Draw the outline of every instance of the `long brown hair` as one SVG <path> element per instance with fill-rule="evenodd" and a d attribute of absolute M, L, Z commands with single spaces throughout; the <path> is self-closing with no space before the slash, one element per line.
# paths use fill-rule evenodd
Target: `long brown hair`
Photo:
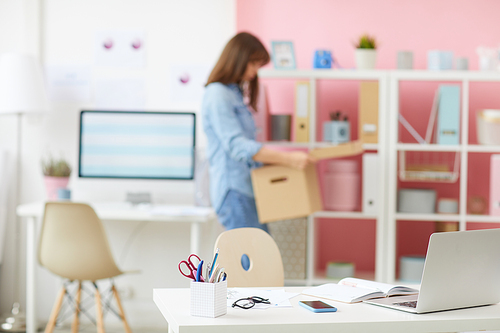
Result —
<path fill-rule="evenodd" d="M 241 32 L 234 36 L 227 44 L 222 52 L 220 57 L 213 69 L 208 79 L 207 85 L 214 82 L 226 84 L 232 83 L 241 84 L 243 76 L 246 70 L 248 63 L 257 61 L 266 64 L 271 60 L 269 54 L 259 39 L 251 34 L 245 32 Z M 248 87 L 249 103 L 255 111 L 258 94 L 258 78 L 256 74 L 254 79 L 250 81 Z"/>

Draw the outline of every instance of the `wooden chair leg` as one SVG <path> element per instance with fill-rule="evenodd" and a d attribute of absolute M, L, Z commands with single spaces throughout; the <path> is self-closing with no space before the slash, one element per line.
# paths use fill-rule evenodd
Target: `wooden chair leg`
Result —
<path fill-rule="evenodd" d="M 126 319 L 125 315 L 119 294 L 114 284 L 112 285 L 112 289 L 114 296 L 116 299 L 119 311 L 120 316 L 124 326 L 125 330 L 126 333 L 132 333 L 132 332 L 128 323 Z"/>
<path fill-rule="evenodd" d="M 99 333 L 105 333 L 103 319 L 103 312 L 102 307 L 101 296 L 98 289 L 96 284 L 94 282 L 95 289 L 95 293 L 96 311 L 97 331 Z"/>
<path fill-rule="evenodd" d="M 59 314 L 66 291 L 65 287 L 63 286 L 60 291 L 58 295 L 55 303 L 50 316 L 49 320 L 45 329 L 45 333 L 52 333 L 54 329 L 56 324 L 57 318 Z"/>
<path fill-rule="evenodd" d="M 74 319 L 72 325 L 72 330 L 71 328 L 72 333 L 78 333 L 79 329 L 79 321 L 80 309 L 80 305 L 82 286 L 82 282 L 78 280 L 78 289 L 75 298 L 75 308 Z"/>

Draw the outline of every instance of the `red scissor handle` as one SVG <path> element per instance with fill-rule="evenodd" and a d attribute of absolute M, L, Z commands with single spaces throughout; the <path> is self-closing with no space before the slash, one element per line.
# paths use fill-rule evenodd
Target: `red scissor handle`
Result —
<path fill-rule="evenodd" d="M 195 280 L 196 270 L 195 268 L 194 271 L 191 267 L 192 263 L 182 260 L 184 261 L 179 262 L 178 266 L 180 273 L 184 276 L 193 280 Z M 182 266 L 183 264 L 186 266 L 189 271 L 189 273 L 188 274 L 183 271 Z"/>

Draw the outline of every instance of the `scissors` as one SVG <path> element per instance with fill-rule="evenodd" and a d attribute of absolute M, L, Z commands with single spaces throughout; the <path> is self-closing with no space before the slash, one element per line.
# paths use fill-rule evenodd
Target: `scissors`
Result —
<path fill-rule="evenodd" d="M 180 261 L 178 265 L 179 270 L 182 275 L 193 280 L 194 281 L 196 281 L 197 267 L 197 266 L 201 260 L 196 254 L 192 254 L 188 257 L 187 261 L 185 260 Z M 193 263 L 192 257 L 194 257 L 198 260 L 198 264 Z M 200 273 L 200 281 L 204 283 L 204 278 L 203 278 Z M 182 267 L 187 267 L 189 273 L 185 273 L 186 268 L 182 269 L 184 268 Z"/>

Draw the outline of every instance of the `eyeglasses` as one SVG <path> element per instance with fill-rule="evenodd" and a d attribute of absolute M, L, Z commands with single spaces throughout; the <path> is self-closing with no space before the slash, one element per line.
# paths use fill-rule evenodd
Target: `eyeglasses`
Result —
<path fill-rule="evenodd" d="M 259 303 L 270 304 L 270 303 L 269 299 L 265 299 L 261 297 L 256 296 L 252 296 L 252 297 L 237 299 L 232 305 L 233 309 L 235 307 L 239 307 L 243 309 L 249 309 L 253 307 L 256 303 Z"/>

